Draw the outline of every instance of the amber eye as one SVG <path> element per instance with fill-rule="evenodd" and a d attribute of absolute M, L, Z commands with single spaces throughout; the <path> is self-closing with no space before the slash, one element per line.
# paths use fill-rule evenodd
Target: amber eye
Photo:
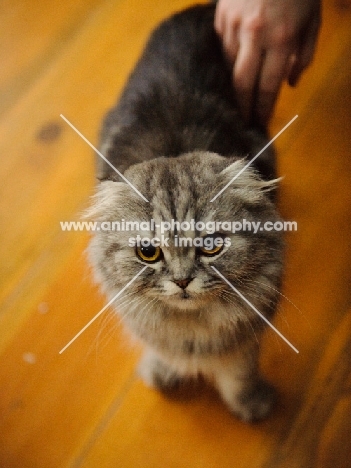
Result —
<path fill-rule="evenodd" d="M 217 255 L 223 250 L 224 246 L 224 238 L 222 234 L 216 233 L 214 234 L 202 237 L 202 246 L 198 248 L 198 253 L 202 255 L 209 256 L 213 256 Z"/>
<path fill-rule="evenodd" d="M 155 247 L 150 244 L 151 245 L 145 246 L 140 246 L 136 247 L 136 252 L 139 258 L 143 261 L 150 263 L 154 263 L 162 259 L 162 252 L 161 248 L 157 246 Z"/>

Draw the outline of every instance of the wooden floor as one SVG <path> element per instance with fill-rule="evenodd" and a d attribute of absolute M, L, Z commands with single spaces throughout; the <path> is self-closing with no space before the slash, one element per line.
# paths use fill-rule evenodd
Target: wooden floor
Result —
<path fill-rule="evenodd" d="M 281 211 L 287 219 L 298 221 L 298 232 L 287 235 L 288 251 L 283 301 L 274 324 L 301 352 L 297 355 L 270 330 L 263 343 L 262 370 L 279 391 L 280 400 L 272 415 L 261 424 L 247 425 L 232 417 L 213 391 L 203 388 L 197 397 L 172 401 L 145 387 L 133 371 L 140 351 L 132 347 L 113 316 L 106 312 L 60 356 L 59 351 L 105 304 L 92 284 L 83 253 L 88 240 L 87 233 L 61 232 L 59 220 L 77 220 L 94 187 L 94 157 L 91 149 L 58 116 L 65 115 L 87 138 L 96 143 L 101 117 L 115 100 L 151 28 L 164 16 L 191 3 L 187 0 L 82 0 L 53 2 L 49 0 L 3 0 L 0 13 L 0 194 L 1 227 L 0 398 L 0 468 L 9 468 L 339 468 L 351 467 L 351 213 L 351 0 L 324 0 L 324 21 L 315 61 L 295 91 L 284 87 L 270 128 L 273 136 L 296 114 L 300 116 L 277 141 L 280 174 L 284 175 L 280 198 Z"/>

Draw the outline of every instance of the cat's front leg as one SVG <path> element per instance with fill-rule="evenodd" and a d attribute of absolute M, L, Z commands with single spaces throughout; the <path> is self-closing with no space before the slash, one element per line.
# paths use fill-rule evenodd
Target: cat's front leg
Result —
<path fill-rule="evenodd" d="M 271 411 L 275 398 L 276 393 L 273 387 L 262 378 L 260 376 L 258 370 L 258 347 L 257 343 L 246 345 L 240 350 L 229 356 L 219 359 L 219 360 L 213 373 L 214 383 L 225 402 L 231 411 L 241 419 L 248 422 L 257 421 L 265 418 Z"/>
<path fill-rule="evenodd" d="M 173 392 L 181 387 L 183 383 L 187 382 L 189 379 L 181 375 L 170 366 L 167 360 L 163 359 L 151 349 L 147 349 L 144 354 L 138 366 L 138 373 L 145 383 L 148 386 L 156 388 L 165 393 Z"/>

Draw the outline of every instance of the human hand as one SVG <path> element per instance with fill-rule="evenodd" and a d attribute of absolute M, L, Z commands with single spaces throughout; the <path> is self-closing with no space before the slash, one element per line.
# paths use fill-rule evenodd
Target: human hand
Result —
<path fill-rule="evenodd" d="M 248 122 L 254 120 L 263 125 L 267 124 L 274 107 L 282 83 L 286 78 L 292 87 L 296 84 L 302 72 L 309 64 L 313 57 L 320 24 L 320 0 L 218 0 L 215 16 L 215 29 L 221 38 L 226 55 L 233 68 L 233 83 L 237 93 L 238 104 L 244 118 Z"/>

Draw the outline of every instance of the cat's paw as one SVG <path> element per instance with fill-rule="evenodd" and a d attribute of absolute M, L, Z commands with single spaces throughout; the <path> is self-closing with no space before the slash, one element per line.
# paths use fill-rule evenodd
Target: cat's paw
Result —
<path fill-rule="evenodd" d="M 171 393 L 180 389 L 182 385 L 185 380 L 174 371 L 171 369 L 164 363 L 158 359 L 152 358 L 148 355 L 143 358 L 140 363 L 138 367 L 138 373 L 139 375 L 147 386 L 155 388 L 165 393 Z"/>
<path fill-rule="evenodd" d="M 236 397 L 234 402 L 230 406 L 231 411 L 242 420 L 246 422 L 255 422 L 266 418 L 271 411 L 276 399 L 276 392 L 273 386 L 262 380 L 259 380 L 252 386 L 243 391 Z"/>

